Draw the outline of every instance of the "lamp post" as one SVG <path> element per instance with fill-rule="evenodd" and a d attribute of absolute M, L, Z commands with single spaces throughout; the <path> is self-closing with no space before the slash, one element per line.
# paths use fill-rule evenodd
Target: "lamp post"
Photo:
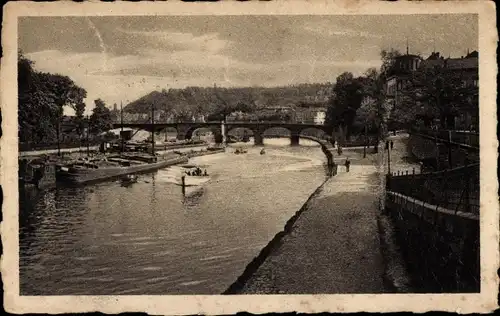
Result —
<path fill-rule="evenodd" d="M 367 128 L 366 123 L 365 121 L 364 132 L 364 145 L 363 158 L 366 158 L 367 142 Z"/>
<path fill-rule="evenodd" d="M 155 153 L 155 136 L 154 117 L 154 101 L 152 104 L 152 111 L 151 109 L 152 115 L 152 154 L 154 157 Z"/>
<path fill-rule="evenodd" d="M 87 115 L 87 134 L 86 132 L 87 140 L 86 139 L 87 147 L 87 156 L 89 156 L 90 148 L 89 142 L 90 136 L 89 138 L 90 130 L 90 122 L 89 115 Z"/>
<path fill-rule="evenodd" d="M 61 156 L 60 145 L 60 118 L 58 118 L 56 126 L 57 143 L 57 152 L 58 156 Z"/>
<path fill-rule="evenodd" d="M 123 154 L 124 148 L 124 139 L 123 122 L 123 111 L 122 100 L 120 103 L 120 114 L 121 132 L 120 138 L 121 140 L 121 151 Z"/>
<path fill-rule="evenodd" d="M 391 172 L 391 167 L 390 169 L 391 164 L 390 157 L 390 152 L 389 141 L 386 141 L 386 148 L 388 156 L 388 174 L 392 173 Z"/>

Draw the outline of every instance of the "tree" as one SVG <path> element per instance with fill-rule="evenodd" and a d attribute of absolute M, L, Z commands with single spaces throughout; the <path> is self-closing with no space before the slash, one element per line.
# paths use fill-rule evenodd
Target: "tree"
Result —
<path fill-rule="evenodd" d="M 398 57 L 402 55 L 398 50 L 390 49 L 392 50 L 382 50 L 380 54 L 382 62 L 380 73 L 384 76 L 389 72 L 394 65 L 394 64 L 396 57 Z"/>
<path fill-rule="evenodd" d="M 208 119 L 210 121 L 221 121 L 225 120 L 227 116 L 234 112 L 240 111 L 246 113 L 250 113 L 254 112 L 255 108 L 255 101 L 251 92 L 244 95 L 243 100 L 232 103 L 226 101 L 220 94 L 218 90 L 213 91 L 217 101 L 216 107 L 213 112 L 209 114 Z"/>
<path fill-rule="evenodd" d="M 34 63 L 19 52 L 18 55 L 18 89 L 19 135 L 20 141 L 24 142 L 28 141 L 42 143 L 51 143 L 58 135 L 59 127 L 63 114 L 63 106 L 69 106 L 76 110 L 77 119 L 82 120 L 85 106 L 83 100 L 86 96 L 86 91 L 78 86 L 68 77 L 55 74 L 37 72 L 33 67 Z"/>
<path fill-rule="evenodd" d="M 193 121 L 193 114 L 190 110 L 186 109 L 181 109 L 179 110 L 174 110 L 174 118 L 175 122 L 189 122 Z"/>
<path fill-rule="evenodd" d="M 107 108 L 104 101 L 100 99 L 94 100 L 95 106 L 90 117 L 90 131 L 95 134 L 102 133 L 102 132 L 110 130 L 112 126 L 112 118 L 110 109 Z"/>
<path fill-rule="evenodd" d="M 356 116 L 356 112 L 361 105 L 364 98 L 363 83 L 362 78 L 355 78 L 351 72 L 345 72 L 340 75 L 337 78 L 329 104 L 326 117 L 326 123 L 339 128 L 340 138 L 343 141 L 350 137 L 352 125 Z"/>
<path fill-rule="evenodd" d="M 452 128 L 454 116 L 462 112 L 471 111 L 477 103 L 478 88 L 464 84 L 465 79 L 462 73 L 448 68 L 443 64 L 439 64 L 426 67 L 421 67 L 413 73 L 409 80 L 402 90 L 401 109 L 397 110 L 406 114 L 406 120 L 412 120 L 421 119 L 428 124 L 435 119 L 439 119 L 442 128 Z"/>
<path fill-rule="evenodd" d="M 381 72 L 379 72 L 374 68 L 370 68 L 365 73 L 364 87 L 365 99 L 368 109 L 369 114 L 368 116 L 368 120 L 377 131 L 377 139 L 381 140 L 382 139 L 387 128 L 387 120 L 388 108 L 385 90 L 385 78 Z"/>

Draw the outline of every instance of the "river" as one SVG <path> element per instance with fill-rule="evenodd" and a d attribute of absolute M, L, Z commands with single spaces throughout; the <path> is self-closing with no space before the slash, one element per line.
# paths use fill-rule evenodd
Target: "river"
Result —
<path fill-rule="evenodd" d="M 266 155 L 259 154 L 261 148 L 248 146 L 248 154 L 235 155 L 232 147 L 225 153 L 193 158 L 189 161 L 210 172 L 210 180 L 191 195 L 183 197 L 179 186 L 170 181 L 179 171 L 179 167 L 167 168 L 154 173 L 141 175 L 138 182 L 126 187 L 117 182 L 109 182 L 78 188 L 60 188 L 45 192 L 33 199 L 21 203 L 20 216 L 20 283 L 21 295 L 103 295 L 220 294 L 241 274 L 247 265 L 286 223 L 325 179 L 324 156 L 317 144 L 301 139 L 302 146 L 290 147 L 286 139 L 266 139 Z"/>

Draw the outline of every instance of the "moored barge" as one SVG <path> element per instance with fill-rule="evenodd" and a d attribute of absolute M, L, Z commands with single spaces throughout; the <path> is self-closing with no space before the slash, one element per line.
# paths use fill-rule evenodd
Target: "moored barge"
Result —
<path fill-rule="evenodd" d="M 113 157 L 104 157 L 91 159 L 58 166 L 57 171 L 57 181 L 75 185 L 80 185 L 102 181 L 120 177 L 126 175 L 140 173 L 145 173 L 158 170 L 170 166 L 181 163 L 187 163 L 188 157 L 174 157 L 166 158 L 154 156 L 148 156 L 137 154 L 135 155 L 124 155 Z"/>

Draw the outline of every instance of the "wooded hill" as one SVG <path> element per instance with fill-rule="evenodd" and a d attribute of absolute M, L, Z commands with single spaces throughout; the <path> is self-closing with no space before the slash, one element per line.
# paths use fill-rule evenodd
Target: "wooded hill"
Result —
<path fill-rule="evenodd" d="M 221 107 L 229 105 L 233 107 L 241 104 L 256 109 L 264 107 L 289 106 L 304 106 L 322 104 L 326 105 L 331 92 L 332 84 L 328 83 L 324 84 L 303 84 L 291 86 L 267 88 L 261 87 L 230 88 L 208 87 L 188 87 L 184 89 L 173 89 L 158 91 L 154 91 L 129 104 L 124 107 L 124 112 L 135 113 L 150 113 L 152 104 L 155 109 L 169 113 L 181 113 L 202 114 L 207 115 L 216 112 Z"/>

